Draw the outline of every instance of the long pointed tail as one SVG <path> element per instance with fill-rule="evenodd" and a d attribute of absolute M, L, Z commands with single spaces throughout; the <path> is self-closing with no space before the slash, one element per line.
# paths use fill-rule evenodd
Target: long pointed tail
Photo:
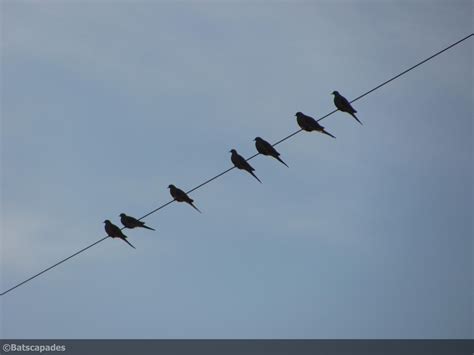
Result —
<path fill-rule="evenodd" d="M 289 167 L 280 157 L 276 156 L 275 158 L 287 167 L 289 168 Z"/>
<path fill-rule="evenodd" d="M 130 246 L 135 249 L 136 249 L 127 239 L 123 238 L 120 238 Z"/>
<path fill-rule="evenodd" d="M 192 207 L 200 213 L 202 213 L 192 202 L 188 202 Z"/>
<path fill-rule="evenodd" d="M 361 125 L 363 125 L 361 121 L 358 119 L 354 113 L 350 113 L 352 117 L 356 119 Z"/>
<path fill-rule="evenodd" d="M 143 228 L 144 228 L 154 231 L 156 230 L 152 228 L 145 225 L 140 226 Z"/>
<path fill-rule="evenodd" d="M 261 183 L 262 183 L 260 179 L 251 171 L 249 171 L 250 174 Z"/>
<path fill-rule="evenodd" d="M 328 132 L 324 130 L 322 131 L 321 132 L 335 139 L 336 137 L 331 134 Z"/>

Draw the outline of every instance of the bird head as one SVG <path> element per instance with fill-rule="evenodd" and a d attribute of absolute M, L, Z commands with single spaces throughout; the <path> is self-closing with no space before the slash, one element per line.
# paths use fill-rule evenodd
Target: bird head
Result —
<path fill-rule="evenodd" d="M 102 223 L 109 224 L 111 223 L 110 220 L 106 220 Z"/>
<path fill-rule="evenodd" d="M 261 137 L 257 137 L 253 140 L 256 141 L 262 140 L 262 138 Z"/>
<path fill-rule="evenodd" d="M 299 117 L 303 115 L 303 113 L 302 112 L 298 112 L 294 115 L 297 117 Z"/>
<path fill-rule="evenodd" d="M 235 149 L 232 149 L 228 152 L 233 153 L 237 153 Z"/>
<path fill-rule="evenodd" d="M 171 184 L 167 187 L 170 188 L 168 189 L 175 188 L 175 186 Z"/>
<path fill-rule="evenodd" d="M 339 95 L 339 92 L 338 91 L 334 91 L 330 94 L 335 95 Z"/>
<path fill-rule="evenodd" d="M 127 216 L 125 215 L 127 214 L 122 213 L 118 216 L 123 217 Z"/>

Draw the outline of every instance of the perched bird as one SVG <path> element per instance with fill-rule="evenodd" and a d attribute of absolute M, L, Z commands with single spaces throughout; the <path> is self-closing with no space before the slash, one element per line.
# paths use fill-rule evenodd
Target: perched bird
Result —
<path fill-rule="evenodd" d="M 120 214 L 121 219 L 120 220 L 124 227 L 131 229 L 138 227 L 140 227 L 155 231 L 156 230 L 152 228 L 145 225 L 145 222 L 143 222 L 131 216 L 127 216 L 124 212 Z"/>
<path fill-rule="evenodd" d="M 117 226 L 111 223 L 109 219 L 104 221 L 105 225 L 105 230 L 108 236 L 109 236 L 113 238 L 119 238 L 121 239 L 133 248 L 136 249 L 127 239 L 127 236 L 122 233 L 121 229 Z"/>
<path fill-rule="evenodd" d="M 351 105 L 347 99 L 341 95 L 340 95 L 338 91 L 333 91 L 332 93 L 334 96 L 334 103 L 335 105 L 340 111 L 348 113 L 354 118 L 362 125 L 362 122 L 356 117 L 355 113 L 357 113 L 357 112 Z"/>
<path fill-rule="evenodd" d="M 279 161 L 283 164 L 288 167 L 288 165 L 280 158 L 280 154 L 271 144 L 260 137 L 257 137 L 253 140 L 255 141 L 255 145 L 257 150 L 260 154 L 273 157 Z"/>
<path fill-rule="evenodd" d="M 239 169 L 244 170 L 248 172 L 256 179 L 261 183 L 262 183 L 258 177 L 252 172 L 256 170 L 240 155 L 239 155 L 235 149 L 231 149 L 229 153 L 232 153 L 231 158 L 232 163 Z"/>
<path fill-rule="evenodd" d="M 178 188 L 171 184 L 167 187 L 170 189 L 170 193 L 171 195 L 176 201 L 181 202 L 186 202 L 199 212 L 202 213 L 193 203 L 194 201 L 182 190 Z"/>
<path fill-rule="evenodd" d="M 325 131 L 324 127 L 319 124 L 315 119 L 302 113 L 303 112 L 298 112 L 294 115 L 297 117 L 297 122 L 300 127 L 304 130 L 309 132 L 313 131 L 317 131 L 325 134 L 331 137 L 336 138 L 336 137 L 329 133 L 330 132 Z"/>

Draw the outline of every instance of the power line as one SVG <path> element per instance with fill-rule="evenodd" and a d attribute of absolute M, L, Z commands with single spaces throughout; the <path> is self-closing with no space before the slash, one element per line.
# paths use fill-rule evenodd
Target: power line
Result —
<path fill-rule="evenodd" d="M 471 34 L 448 46 L 400 73 L 361 95 L 350 101 L 351 103 L 356 101 L 375 91 L 412 70 L 441 54 L 446 51 L 468 39 L 474 35 L 472 32 Z M 0 296 L 2 296 L 34 279 L 79 254 L 109 238 L 109 236 L 106 236 L 60 261 L 36 274 L 1 293 Z M 209 179 L 188 191 L 187 192 L 188 194 L 204 186 L 234 169 L 236 167 L 231 167 Z M 141 220 L 173 203 L 173 199 L 142 216 L 139 220 Z M 302 128 L 296 131 L 274 143 L 273 147 L 289 139 L 302 131 Z M 320 121 L 337 112 L 338 110 L 336 109 L 316 120 Z M 258 153 L 246 159 L 247 161 L 252 159 L 259 155 Z"/>
<path fill-rule="evenodd" d="M 0 296 L 2 296 L 11 291 L 30 281 L 44 273 L 50 270 L 66 261 L 83 252 L 99 243 L 108 238 L 110 237 L 108 236 L 105 237 L 82 249 L 64 259 L 49 267 L 34 275 L 11 288 L 0 294 Z"/>

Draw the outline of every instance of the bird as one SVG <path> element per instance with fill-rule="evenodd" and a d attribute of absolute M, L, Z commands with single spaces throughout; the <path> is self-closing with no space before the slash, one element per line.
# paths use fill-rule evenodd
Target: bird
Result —
<path fill-rule="evenodd" d="M 355 113 L 357 113 L 357 112 L 351 105 L 347 99 L 341 95 L 340 95 L 338 91 L 333 91 L 332 93 L 334 96 L 334 103 L 338 110 L 348 113 L 362 125 L 362 122 L 356 117 Z"/>
<path fill-rule="evenodd" d="M 232 153 L 231 158 L 231 160 L 235 167 L 239 169 L 244 170 L 248 172 L 256 179 L 261 183 L 262 183 L 260 179 L 252 172 L 256 170 L 240 155 L 239 155 L 235 149 L 232 149 L 228 152 Z"/>
<path fill-rule="evenodd" d="M 131 216 L 126 215 L 125 213 L 121 213 L 120 215 L 121 219 L 120 220 L 124 227 L 131 229 L 138 227 L 141 227 L 154 231 L 156 230 L 152 228 L 145 225 L 145 222 L 143 222 Z"/>
<path fill-rule="evenodd" d="M 192 206 L 192 207 L 200 213 L 202 213 L 193 203 L 194 201 L 182 190 L 171 184 L 167 187 L 170 189 L 170 193 L 171 195 L 176 201 L 181 202 L 185 202 Z"/>
<path fill-rule="evenodd" d="M 137 249 L 127 240 L 127 236 L 122 233 L 121 229 L 117 226 L 113 224 L 112 224 L 110 220 L 106 220 L 104 221 L 105 225 L 105 230 L 108 236 L 112 237 L 113 238 L 120 238 L 130 246 L 135 249 Z"/>
<path fill-rule="evenodd" d="M 319 124 L 313 117 L 309 116 L 306 115 L 301 112 L 297 112 L 295 115 L 297 118 L 297 122 L 300 127 L 304 130 L 309 132 L 313 131 L 317 131 L 327 135 L 331 137 L 336 138 L 336 137 L 329 133 L 330 132 L 325 131 L 324 127 Z"/>
<path fill-rule="evenodd" d="M 255 141 L 255 145 L 257 150 L 260 154 L 273 157 L 279 161 L 283 164 L 288 167 L 288 165 L 280 158 L 280 154 L 271 144 L 260 137 L 257 137 L 253 140 Z"/>

